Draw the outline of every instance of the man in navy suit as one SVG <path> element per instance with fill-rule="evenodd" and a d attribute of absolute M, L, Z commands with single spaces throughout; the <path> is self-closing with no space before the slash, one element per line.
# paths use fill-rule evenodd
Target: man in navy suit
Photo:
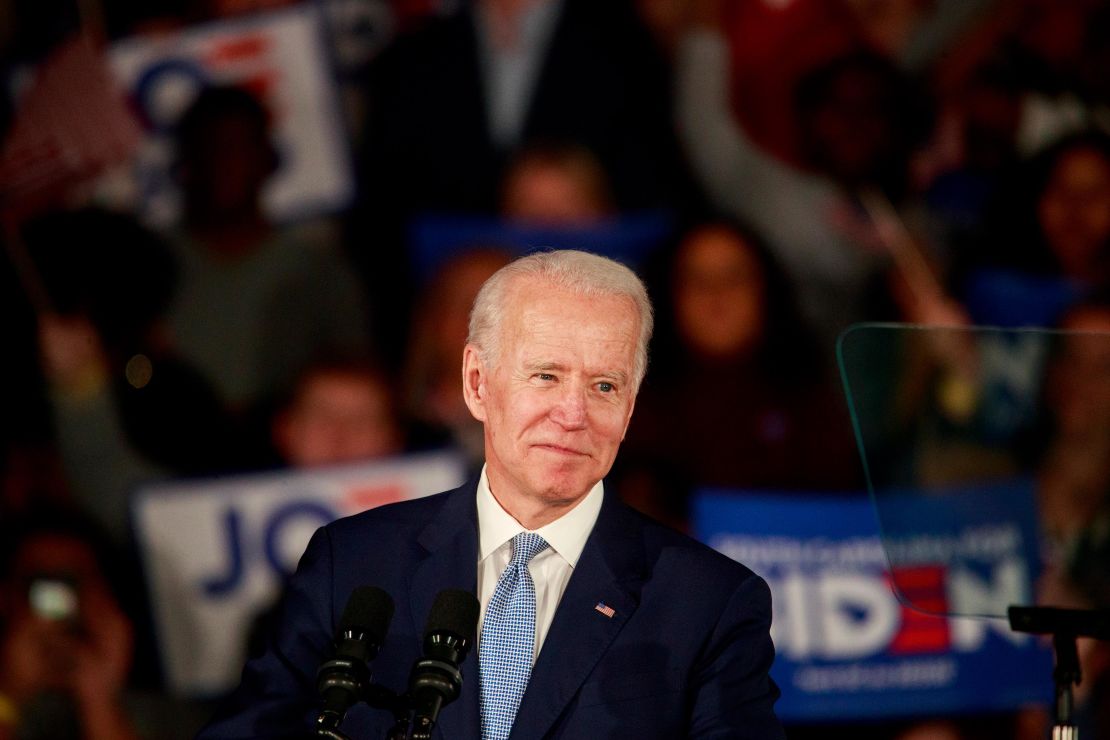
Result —
<path fill-rule="evenodd" d="M 486 282 L 474 305 L 463 363 L 464 396 L 472 414 L 484 424 L 486 463 L 479 478 L 451 492 L 365 512 L 322 528 L 311 540 L 290 586 L 283 621 L 264 655 L 248 662 L 240 688 L 202 738 L 304 736 L 315 715 L 315 670 L 330 654 L 332 636 L 349 595 L 360 585 L 376 585 L 390 594 L 397 605 L 390 632 L 373 665 L 375 682 L 403 691 L 413 662 L 422 654 L 422 628 L 437 592 L 450 587 L 476 592 L 482 607 L 479 643 L 463 663 L 463 695 L 441 712 L 435 731 L 444 739 L 619 738 L 721 737 L 773 740 L 784 735 L 772 709 L 779 692 L 767 674 L 775 655 L 769 635 L 770 595 L 765 583 L 745 567 L 628 509 L 602 485 L 625 434 L 645 367 L 653 317 L 645 289 L 632 272 L 615 262 L 580 251 L 537 253 L 508 265 Z M 522 541 L 540 542 L 521 576 L 529 620 L 523 670 L 522 697 L 502 698 L 504 585 Z M 349 712 L 342 729 L 353 738 L 382 738 L 392 724 L 391 714 L 359 704 Z"/>

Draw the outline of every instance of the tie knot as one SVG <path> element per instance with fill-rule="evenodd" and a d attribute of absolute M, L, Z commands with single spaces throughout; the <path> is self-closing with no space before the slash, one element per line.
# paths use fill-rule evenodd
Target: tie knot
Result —
<path fill-rule="evenodd" d="M 549 546 L 547 542 L 540 535 L 527 531 L 516 534 L 512 541 L 512 553 L 511 564 L 519 566 L 527 565 L 530 560 Z"/>

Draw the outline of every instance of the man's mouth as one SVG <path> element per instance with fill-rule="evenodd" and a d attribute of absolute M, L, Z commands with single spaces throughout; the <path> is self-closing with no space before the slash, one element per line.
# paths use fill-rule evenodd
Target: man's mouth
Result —
<path fill-rule="evenodd" d="M 557 454 L 571 456 L 587 456 L 588 453 L 556 444 L 544 443 L 532 445 L 536 448 Z"/>

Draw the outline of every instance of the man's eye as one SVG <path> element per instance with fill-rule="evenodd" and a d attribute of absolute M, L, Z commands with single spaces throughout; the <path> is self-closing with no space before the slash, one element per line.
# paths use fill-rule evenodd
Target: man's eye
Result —
<path fill-rule="evenodd" d="M 606 382 L 602 382 L 598 384 L 598 389 L 603 393 L 610 393 L 614 391 L 615 387 L 612 383 Z"/>
<path fill-rule="evenodd" d="M 548 373 L 538 373 L 536 376 L 539 380 L 547 382 L 554 381 L 556 377 L 552 374 Z"/>

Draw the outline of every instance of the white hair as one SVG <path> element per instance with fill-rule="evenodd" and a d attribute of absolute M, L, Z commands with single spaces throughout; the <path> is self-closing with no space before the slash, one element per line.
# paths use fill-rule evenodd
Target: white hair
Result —
<path fill-rule="evenodd" d="M 530 278 L 537 279 L 552 287 L 583 296 L 623 297 L 633 301 L 639 318 L 639 328 L 633 370 L 633 389 L 637 390 L 647 369 L 649 343 L 653 327 L 653 310 L 643 282 L 628 267 L 608 258 L 579 250 L 557 250 L 534 253 L 518 259 L 500 269 L 483 284 L 476 298 L 470 314 L 468 343 L 476 347 L 483 362 L 488 365 L 500 355 L 500 342 L 505 305 L 510 289 L 521 279 Z"/>

